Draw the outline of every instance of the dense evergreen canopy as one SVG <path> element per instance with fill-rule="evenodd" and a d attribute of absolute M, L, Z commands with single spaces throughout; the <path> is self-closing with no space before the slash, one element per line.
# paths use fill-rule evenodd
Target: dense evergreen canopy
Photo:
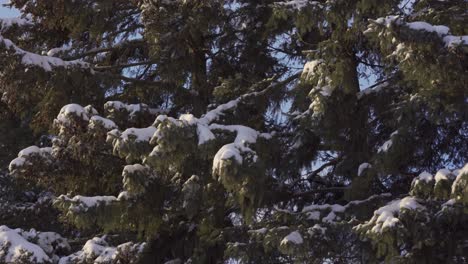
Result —
<path fill-rule="evenodd" d="M 468 2 L 464 0 L 300 0 L 210 1 L 188 0 L 11 0 L 8 5 L 22 11 L 20 18 L 0 18 L 0 263 L 122 263 L 468 263 L 468 162 Z"/>

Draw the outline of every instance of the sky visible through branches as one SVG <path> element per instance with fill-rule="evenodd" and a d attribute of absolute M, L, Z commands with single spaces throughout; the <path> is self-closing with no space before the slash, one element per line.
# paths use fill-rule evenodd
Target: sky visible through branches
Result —
<path fill-rule="evenodd" d="M 14 17 L 19 15 L 19 11 L 15 9 L 11 9 L 7 7 L 5 7 L 3 6 L 9 2 L 8 0 L 0 0 L 0 17 Z"/>

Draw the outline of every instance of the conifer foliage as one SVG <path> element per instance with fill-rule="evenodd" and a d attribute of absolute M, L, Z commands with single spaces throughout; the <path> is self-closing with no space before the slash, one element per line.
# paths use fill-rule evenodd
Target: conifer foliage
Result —
<path fill-rule="evenodd" d="M 468 26 L 467 2 L 463 0 L 318 0 L 199 1 L 195 0 L 62 0 L 11 0 L 8 5 L 21 10 L 21 18 L 0 18 L 0 147 L 0 216 L 0 263 L 117 263 L 431 263 L 468 263 Z"/>

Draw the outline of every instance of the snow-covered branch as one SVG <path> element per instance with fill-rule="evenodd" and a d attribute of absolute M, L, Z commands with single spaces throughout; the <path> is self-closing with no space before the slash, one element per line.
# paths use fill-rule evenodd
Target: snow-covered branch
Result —
<path fill-rule="evenodd" d="M 364 33 L 371 33 L 377 30 L 376 26 L 381 26 L 389 28 L 393 25 L 407 28 L 411 30 L 418 31 L 422 31 L 435 34 L 439 36 L 447 48 L 453 48 L 460 45 L 468 45 L 468 35 L 457 36 L 450 34 L 450 28 L 444 25 L 433 25 L 424 21 L 420 21 L 406 22 L 399 16 L 388 16 L 386 17 L 382 17 L 375 20 L 370 20 L 371 23 L 368 28 Z"/>
<path fill-rule="evenodd" d="M 4 32 L 14 26 L 20 27 L 33 25 L 33 24 L 32 20 L 28 17 L 13 17 L 9 18 L 0 18 L 0 33 Z"/>
<path fill-rule="evenodd" d="M 0 46 L 2 46 L 8 51 L 13 51 L 13 55 L 17 55 L 21 58 L 21 62 L 25 65 L 28 65 L 40 67 L 46 71 L 51 71 L 55 67 L 63 67 L 67 68 L 76 67 L 88 69 L 90 68 L 90 64 L 79 60 L 71 61 L 65 61 L 57 57 L 39 55 L 35 53 L 29 52 L 22 49 L 16 45 L 10 40 L 5 38 L 0 35 Z"/>

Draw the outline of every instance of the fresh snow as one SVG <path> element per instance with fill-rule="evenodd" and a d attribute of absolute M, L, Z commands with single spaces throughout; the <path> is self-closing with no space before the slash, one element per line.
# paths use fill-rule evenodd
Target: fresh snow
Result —
<path fill-rule="evenodd" d="M 443 37 L 443 43 L 444 41 L 446 47 L 453 47 L 459 45 L 467 45 L 468 43 L 468 35 L 463 36 L 459 36 L 449 35 L 450 30 L 447 26 L 439 25 L 432 25 L 426 22 L 422 22 L 421 21 L 417 22 L 414 22 L 406 23 L 407 26 L 413 29 L 418 30 L 424 30 L 424 31 L 437 33 L 439 36 Z"/>
<path fill-rule="evenodd" d="M 331 81 L 331 79 L 327 76 L 324 78 L 319 78 L 317 84 L 311 91 L 312 94 L 316 92 L 320 93 L 321 95 L 326 97 L 331 96 L 335 88 L 333 88 L 335 87 L 330 85 Z M 302 78 L 312 78 L 316 75 L 320 75 L 321 73 L 320 69 L 318 68 L 321 63 L 323 63 L 323 60 L 313 60 L 308 62 L 304 65 L 302 74 Z M 311 103 L 310 108 L 313 108 L 316 103 L 315 101 Z"/>
<path fill-rule="evenodd" d="M 139 142 L 144 141 L 150 141 L 157 129 L 153 126 L 149 126 L 151 127 L 143 128 L 132 128 L 126 129 L 123 133 L 122 131 L 121 138 L 124 140 L 128 140 L 131 138 L 135 138 L 135 141 Z"/>
<path fill-rule="evenodd" d="M 406 25 L 412 29 L 419 30 L 424 30 L 424 31 L 437 33 L 440 37 L 444 37 L 442 39 L 445 44 L 446 47 L 453 47 L 459 45 L 467 45 L 468 43 L 468 35 L 463 36 L 459 36 L 449 35 L 450 30 L 447 26 L 439 25 L 432 25 L 426 22 L 418 21 L 419 22 L 414 22 L 406 23 Z"/>
<path fill-rule="evenodd" d="M 36 233 L 37 243 L 47 254 L 51 254 L 53 253 L 55 249 L 70 249 L 70 245 L 69 245 L 67 240 L 58 234 L 54 232 L 41 232 L 37 234 Z M 60 242 L 60 244 L 57 243 Z"/>
<path fill-rule="evenodd" d="M 16 167 L 20 167 L 24 165 L 26 161 L 26 159 L 22 157 L 20 157 L 13 159 L 9 164 L 9 171 L 12 172 Z"/>
<path fill-rule="evenodd" d="M 382 17 L 374 20 L 375 23 L 383 25 L 389 27 L 393 23 L 400 25 L 406 26 L 414 30 L 419 30 L 428 32 L 435 33 L 440 37 L 441 37 L 446 47 L 451 48 L 460 45 L 468 45 L 468 35 L 458 36 L 450 35 L 450 28 L 444 25 L 433 25 L 424 21 L 405 22 L 401 21 L 400 16 L 388 16 L 386 17 Z M 368 28 L 364 33 L 372 32 L 373 30 L 372 28 Z"/>
<path fill-rule="evenodd" d="M 59 58 L 55 57 L 38 55 L 38 54 L 26 51 L 16 46 L 11 40 L 3 38 L 0 34 L 0 45 L 4 45 L 8 49 L 13 50 L 16 54 L 21 56 L 21 60 L 23 64 L 37 66 L 42 68 L 46 71 L 52 71 L 53 67 L 63 67 L 67 68 L 74 67 L 86 68 L 90 68 L 90 65 L 87 63 L 79 60 L 71 61 L 65 61 Z"/>
<path fill-rule="evenodd" d="M 129 196 L 128 192 L 122 191 L 117 197 L 113 196 L 85 196 L 77 195 L 71 198 L 66 195 L 60 195 L 57 199 L 56 197 L 56 201 L 62 201 L 71 202 L 69 210 L 83 210 L 81 209 L 87 210 L 87 208 L 94 207 L 101 205 L 107 205 L 111 203 L 127 199 Z M 133 167 L 125 167 L 131 171 L 139 167 L 138 164 L 134 164 Z"/>
<path fill-rule="evenodd" d="M 330 209 L 331 211 L 338 212 L 344 212 L 346 208 L 347 207 L 337 204 L 332 204 L 334 205 L 327 204 L 323 204 L 319 205 L 315 204 L 310 204 L 312 205 L 305 206 L 302 211 L 302 212 L 306 212 L 319 210 L 323 210 Z"/>
<path fill-rule="evenodd" d="M 90 122 L 90 126 L 93 127 L 95 122 L 101 123 L 107 130 L 109 130 L 117 128 L 117 125 L 112 120 L 105 118 L 102 117 L 97 115 L 95 115 L 91 117 Z"/>
<path fill-rule="evenodd" d="M 285 237 L 283 239 L 280 244 L 282 245 L 287 244 L 290 242 L 297 245 L 303 243 L 303 239 L 301 235 L 298 231 L 293 231 Z"/>
<path fill-rule="evenodd" d="M 327 216 L 322 221 L 328 222 L 332 222 L 336 217 L 336 213 L 342 213 L 346 211 L 351 206 L 361 204 L 372 200 L 379 197 L 389 197 L 392 195 L 389 193 L 384 193 L 379 195 L 373 195 L 364 200 L 360 200 L 352 201 L 345 205 L 333 204 L 313 204 L 303 207 L 302 212 L 306 214 L 308 220 L 319 220 L 321 215 L 320 211 L 329 211 Z"/>
<path fill-rule="evenodd" d="M 423 30 L 428 32 L 432 32 L 436 33 L 441 36 L 443 35 L 447 35 L 448 34 L 450 30 L 447 26 L 439 25 L 432 25 L 426 22 L 420 21 L 416 21 L 418 22 L 412 22 L 406 23 L 406 27 L 407 26 L 412 29 L 417 30 Z"/>
<path fill-rule="evenodd" d="M 358 176 L 361 176 L 364 171 L 364 170 L 368 169 L 372 167 L 372 165 L 368 163 L 362 163 L 358 168 Z"/>
<path fill-rule="evenodd" d="M 200 122 L 204 124 L 208 124 L 214 121 L 215 121 L 222 116 L 223 112 L 233 108 L 236 107 L 243 97 L 242 97 L 235 99 L 228 102 L 220 105 L 214 109 L 208 112 L 200 118 Z"/>
<path fill-rule="evenodd" d="M 36 146 L 32 146 L 28 147 L 22 150 L 18 153 L 18 157 L 28 156 L 29 155 L 33 153 L 38 153 L 40 152 L 40 148 Z"/>
<path fill-rule="evenodd" d="M 436 182 L 439 182 L 441 180 L 448 180 L 448 176 L 449 178 L 451 174 L 451 171 L 447 169 L 442 169 L 440 170 L 436 173 L 436 174 L 434 178 Z"/>
<path fill-rule="evenodd" d="M 378 153 L 385 152 L 386 152 L 392 147 L 393 143 L 393 137 L 398 134 L 398 131 L 399 130 L 395 131 L 390 135 L 390 139 L 386 141 L 379 147 L 377 151 Z"/>
<path fill-rule="evenodd" d="M 173 118 L 162 115 L 158 116 L 156 120 L 160 122 L 167 120 L 177 125 L 180 125 L 176 122 L 181 121 L 189 125 L 197 125 L 197 133 L 199 141 L 198 144 L 201 145 L 211 140 L 215 139 L 215 135 L 213 134 L 212 130 L 223 130 L 237 133 L 235 143 L 243 143 L 241 142 L 255 143 L 259 136 L 263 136 L 267 138 L 272 136 L 269 134 L 262 134 L 257 131 L 245 126 L 237 125 L 230 125 L 226 126 L 224 125 L 214 124 L 208 125 L 213 121 L 217 119 L 221 115 L 221 111 L 234 107 L 237 102 L 238 101 L 234 100 L 213 110 L 207 113 L 206 115 L 199 119 L 195 117 L 191 114 L 184 114 L 180 116 L 178 120 Z"/>
<path fill-rule="evenodd" d="M 87 256 L 91 257 L 92 256 L 99 256 L 104 252 L 106 251 L 108 243 L 102 238 L 101 238 L 96 237 L 92 239 L 87 241 L 83 247 L 83 253 Z M 108 257 L 108 250 L 106 255 L 105 253 L 105 257 L 107 255 Z M 114 251 L 115 253 L 115 248 Z"/>
<path fill-rule="evenodd" d="M 147 169 L 148 168 L 140 164 L 133 164 L 131 165 L 126 165 L 123 170 L 123 173 L 127 173 L 132 174 L 137 171 L 143 171 Z"/>
<path fill-rule="evenodd" d="M 337 218 L 337 216 L 334 211 L 331 211 L 327 216 L 322 219 L 322 222 L 326 223 L 330 223 L 334 222 L 335 218 Z"/>
<path fill-rule="evenodd" d="M 311 211 L 306 213 L 307 215 L 307 219 L 310 220 L 319 220 L 320 218 L 320 211 Z"/>
<path fill-rule="evenodd" d="M 213 161 L 213 170 L 215 170 L 221 166 L 223 160 L 227 160 L 233 158 L 237 161 L 238 164 L 242 164 L 243 160 L 241 155 L 242 147 L 234 143 L 230 143 L 225 145 L 221 147 L 215 155 Z"/>
<path fill-rule="evenodd" d="M 87 197 L 79 195 L 72 197 L 71 201 L 76 202 L 78 202 L 87 206 L 88 207 L 93 207 L 101 203 L 109 203 L 116 200 L 117 199 L 113 196 L 103 196 Z"/>
<path fill-rule="evenodd" d="M 226 144 L 222 148 L 218 150 L 213 160 L 213 172 L 217 171 L 222 165 L 224 161 L 233 158 L 238 162 L 236 163 L 242 164 L 243 160 L 241 153 L 245 153 L 249 152 L 254 155 L 254 162 L 256 158 L 255 152 L 246 145 L 248 143 L 252 144 L 255 143 L 260 133 L 248 127 L 237 125 L 233 125 L 227 126 L 221 125 L 214 124 L 210 125 L 210 129 L 220 129 L 238 133 L 233 143 Z"/>
<path fill-rule="evenodd" d="M 429 182 L 433 180 L 434 179 L 433 175 L 425 171 L 421 173 L 420 173 L 418 177 L 415 178 L 415 180 L 420 181 Z"/>
<path fill-rule="evenodd" d="M 34 228 L 28 231 L 19 229 L 14 230 L 27 240 L 33 242 L 39 246 L 45 253 L 51 255 L 57 250 L 69 250 L 70 246 L 67 240 L 58 234 L 54 232 L 37 232 Z"/>
<path fill-rule="evenodd" d="M 259 229 L 254 230 L 250 230 L 247 232 L 251 233 L 264 234 L 268 231 L 268 229 L 264 227 Z"/>
<path fill-rule="evenodd" d="M 379 233 L 385 229 L 390 228 L 394 226 L 399 223 L 398 215 L 401 209 L 405 208 L 411 210 L 421 209 L 425 208 L 417 202 L 416 198 L 412 197 L 406 197 L 404 198 L 395 200 L 384 206 L 375 211 L 373 216 L 370 222 L 374 222 L 375 220 L 376 225 L 372 228 L 372 232 Z"/>
<path fill-rule="evenodd" d="M 237 135 L 234 142 L 239 144 L 244 143 L 255 143 L 260 134 L 259 132 L 249 127 L 244 126 L 240 125 L 225 125 L 213 124 L 208 127 L 211 129 L 215 129 L 224 130 L 237 133 Z"/>
<path fill-rule="evenodd" d="M 104 104 L 105 109 L 114 108 L 112 109 L 122 110 L 126 110 L 129 114 L 130 116 L 134 116 L 139 112 L 146 111 L 150 113 L 151 114 L 156 114 L 161 112 L 161 110 L 156 108 L 151 108 L 146 104 L 141 103 L 139 104 L 127 104 L 120 101 L 109 101 Z"/>
<path fill-rule="evenodd" d="M 202 124 L 197 124 L 197 132 L 199 140 L 198 144 L 201 145 L 207 142 L 215 139 L 215 136 L 207 126 Z"/>
<path fill-rule="evenodd" d="M 20 257 L 24 256 L 24 253 L 30 253 L 29 260 L 33 263 L 47 263 L 51 262 L 51 260 L 41 247 L 28 241 L 22 236 L 20 234 L 18 229 L 14 230 L 9 228 L 6 226 L 0 226 L 0 245 L 2 246 L 9 243 L 8 251 L 6 252 L 5 259 L 6 263 L 14 263 L 20 259 Z"/>
<path fill-rule="evenodd" d="M 381 17 L 373 21 L 375 22 L 375 23 L 383 25 L 387 27 L 388 27 L 393 23 L 399 20 L 400 17 L 396 15 L 391 15 L 393 16 Z"/>
<path fill-rule="evenodd" d="M 32 154 L 36 154 L 43 155 L 47 153 L 49 153 L 49 155 L 52 151 L 52 148 L 48 147 L 40 148 L 36 146 L 31 146 L 22 150 L 18 153 L 18 157 L 24 157 L 28 156 Z"/>
<path fill-rule="evenodd" d="M 0 18 L 0 24 L 1 28 L 0 29 L 0 33 L 3 32 L 4 32 L 8 29 L 14 26 L 19 26 L 19 27 L 27 25 L 32 25 L 32 20 L 28 17 L 11 17 L 7 18 Z"/>
<path fill-rule="evenodd" d="M 303 77 L 309 78 L 313 75 L 315 74 L 317 66 L 324 62 L 322 61 L 324 60 L 313 60 L 309 61 L 304 64 L 302 73 Z"/>
<path fill-rule="evenodd" d="M 76 206 L 78 206 L 93 207 L 97 206 L 101 204 L 108 204 L 118 199 L 114 196 L 84 196 L 78 195 L 71 198 L 65 195 L 61 195 L 56 199 L 61 200 L 63 200 L 79 204 Z M 77 208 L 79 207 L 70 206 L 73 208 Z"/>
<path fill-rule="evenodd" d="M 61 52 L 69 50 L 72 47 L 70 46 L 62 46 L 64 47 L 59 47 L 50 49 L 47 53 L 46 52 L 47 56 L 54 56 Z"/>
<path fill-rule="evenodd" d="M 119 251 L 124 251 L 128 248 L 137 248 L 136 253 L 142 252 L 146 244 L 145 243 L 137 244 L 130 242 L 125 243 L 117 246 L 117 247 L 110 246 L 106 241 L 106 236 L 101 237 L 95 237 L 87 241 L 81 250 L 75 253 L 65 257 L 60 258 L 58 264 L 80 263 L 92 261 L 92 263 L 97 264 L 114 263 L 116 260 L 118 250 Z"/>
<path fill-rule="evenodd" d="M 317 1 L 303 0 L 289 0 L 291 1 L 277 2 L 275 4 L 287 7 L 288 8 L 290 8 L 300 10 L 308 6 L 315 6 L 322 7 L 322 5 L 321 3 Z"/>
<path fill-rule="evenodd" d="M 443 38 L 443 40 L 444 42 L 447 47 L 452 47 L 460 45 L 468 45 L 468 35 L 460 36 L 448 35 Z"/>
<path fill-rule="evenodd" d="M 119 201 L 126 200 L 130 197 L 130 194 L 126 191 L 122 191 L 122 193 L 121 191 L 117 197 L 118 202 Z"/>
<path fill-rule="evenodd" d="M 51 154 L 52 150 L 52 148 L 48 147 L 40 148 L 36 146 L 31 146 L 22 150 L 18 153 L 18 157 L 12 160 L 9 165 L 9 170 L 12 171 L 17 167 L 23 166 L 25 164 L 27 157 L 33 154 L 40 155 L 45 156 L 43 155 Z"/>
<path fill-rule="evenodd" d="M 457 176 L 455 180 L 452 185 L 452 193 L 455 192 L 455 189 L 459 182 L 461 181 L 462 175 L 468 174 L 468 163 L 466 163 L 464 167 L 461 169 L 457 171 Z"/>
<path fill-rule="evenodd" d="M 312 235 L 317 232 L 320 232 L 320 234 L 324 234 L 326 231 L 326 227 L 323 227 L 318 224 L 315 224 L 315 225 L 309 228 L 308 227 L 308 232 L 311 236 Z"/>
<path fill-rule="evenodd" d="M 448 201 L 443 204 L 442 203 L 442 207 L 451 206 L 455 204 L 456 200 L 454 199 L 449 199 Z"/>
<path fill-rule="evenodd" d="M 197 145 L 201 145 L 211 140 L 215 139 L 215 136 L 211 131 L 207 125 L 206 122 L 200 122 L 200 120 L 196 118 L 191 114 L 184 114 L 179 117 L 179 120 L 185 121 L 188 125 L 197 125 L 197 133 L 199 141 Z"/>
<path fill-rule="evenodd" d="M 216 138 L 212 130 L 222 130 L 236 133 L 236 137 L 234 141 L 221 147 L 215 155 L 212 168 L 213 172 L 216 172 L 222 165 L 225 160 L 234 158 L 238 164 L 242 164 L 243 160 L 242 153 L 253 153 L 254 162 L 257 157 L 254 151 L 247 146 L 249 144 L 253 144 L 257 141 L 258 137 L 271 138 L 272 135 L 267 133 L 261 133 L 251 128 L 240 125 L 223 125 L 212 123 L 218 119 L 223 115 L 223 112 L 236 107 L 242 98 L 256 93 L 252 93 L 220 105 L 214 109 L 208 112 L 200 118 L 197 118 L 191 114 L 183 114 L 177 119 L 172 118 L 165 115 L 159 115 L 155 121 L 155 125 L 159 122 L 169 121 L 175 125 L 180 126 L 184 124 L 197 127 L 198 144 L 201 145 Z M 153 152 L 158 150 L 158 146 L 156 146 Z M 159 133 L 157 131 L 155 135 L 159 137 Z"/>
<path fill-rule="evenodd" d="M 69 104 L 62 107 L 56 119 L 60 121 L 60 122 L 67 123 L 68 121 L 68 116 L 72 113 L 86 121 L 90 120 L 86 111 L 85 108 L 80 105 L 76 104 Z"/>

